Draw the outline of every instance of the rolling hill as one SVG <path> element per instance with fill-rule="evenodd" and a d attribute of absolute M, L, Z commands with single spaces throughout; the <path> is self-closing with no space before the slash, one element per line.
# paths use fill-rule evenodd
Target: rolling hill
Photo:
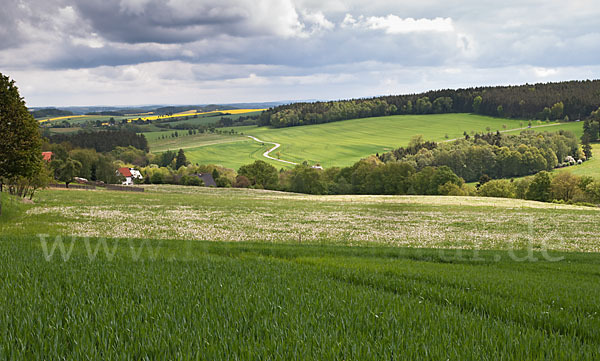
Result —
<path fill-rule="evenodd" d="M 336 166 L 347 166 L 368 155 L 387 151 L 407 144 L 412 137 L 421 134 L 427 140 L 443 141 L 461 137 L 464 133 L 494 131 L 519 132 L 528 125 L 528 121 L 490 117 L 463 113 L 459 114 L 413 115 L 356 119 L 331 123 L 274 129 L 266 127 L 249 126 L 223 129 L 223 131 L 235 130 L 238 135 L 219 135 L 217 143 L 214 136 L 201 134 L 176 138 L 158 139 L 164 135 L 169 136 L 173 131 L 145 133 L 148 139 L 151 152 L 159 153 L 168 150 L 185 149 L 188 159 L 195 163 L 213 163 L 236 169 L 257 159 L 265 160 L 278 167 L 291 167 L 287 164 L 267 159 L 261 155 L 273 145 L 257 143 L 245 136 L 252 135 L 266 142 L 278 142 L 282 146 L 270 155 L 294 162 L 307 161 L 311 164 L 319 164 L 325 167 Z M 581 122 L 557 123 L 533 122 L 535 129 L 541 131 L 570 130 L 580 135 L 583 131 Z"/>

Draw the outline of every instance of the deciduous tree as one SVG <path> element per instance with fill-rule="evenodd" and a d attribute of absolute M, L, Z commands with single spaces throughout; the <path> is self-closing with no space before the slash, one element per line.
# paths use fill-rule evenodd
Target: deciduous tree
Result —
<path fill-rule="evenodd" d="M 24 101 L 20 95 L 18 89 L 13 80 L 0 73 L 0 191 L 4 182 L 10 182 L 19 178 L 33 178 L 42 168 L 41 152 L 41 139 L 38 129 L 38 124 L 28 111 Z M 0 215 L 1 213 L 1 202 L 0 204 Z"/>

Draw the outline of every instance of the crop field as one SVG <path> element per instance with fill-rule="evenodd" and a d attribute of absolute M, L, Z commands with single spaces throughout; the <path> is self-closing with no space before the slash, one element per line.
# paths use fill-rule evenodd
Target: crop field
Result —
<path fill-rule="evenodd" d="M 242 116 L 252 116 L 259 115 L 262 111 L 255 111 L 241 110 L 235 111 L 231 110 L 229 111 L 223 111 L 223 113 L 214 115 L 207 114 L 200 117 L 183 120 L 175 121 L 169 123 L 173 126 L 181 124 L 187 124 L 196 126 L 199 125 L 209 125 L 217 123 L 222 117 L 226 117 L 235 120 L 239 119 Z"/>
<path fill-rule="evenodd" d="M 385 152 L 407 144 L 414 135 L 423 135 L 425 139 L 441 141 L 462 137 L 464 131 L 469 133 L 501 130 L 508 134 L 523 131 L 517 128 L 527 127 L 528 121 L 497 118 L 468 114 L 436 114 L 434 115 L 396 116 L 357 119 L 323 124 L 275 129 L 251 126 L 233 128 L 239 133 L 254 136 L 266 142 L 278 142 L 282 146 L 270 155 L 276 158 L 278 150 L 281 159 L 300 163 L 306 160 L 311 164 L 320 164 L 325 167 L 336 166 L 347 166 L 370 154 Z M 210 162 L 232 168 L 260 159 L 267 161 L 279 168 L 289 168 L 291 165 L 263 158 L 262 153 L 272 147 L 268 143 L 265 147 L 250 140 L 237 142 L 225 144 L 207 144 L 198 136 L 195 148 L 188 141 L 186 145 L 188 158 L 195 163 L 206 163 Z M 582 122 L 566 123 L 541 123 L 533 122 L 536 131 L 548 131 L 569 130 L 581 135 L 582 131 Z M 164 148 L 160 141 L 149 143 L 152 152 Z"/>
<path fill-rule="evenodd" d="M 118 116 L 92 115 L 73 115 L 71 116 L 67 116 L 51 118 L 44 118 L 36 119 L 42 124 L 47 125 L 51 123 L 59 123 L 63 121 L 66 121 L 73 125 L 79 125 L 90 121 L 94 122 L 98 121 L 105 122 L 109 122 L 111 118 L 118 122 L 124 119 L 128 119 L 132 117 Z"/>
<path fill-rule="evenodd" d="M 42 190 L 34 206 L 4 200 L 5 212 L 0 221 L 0 280 L 0 359 L 179 359 L 416 360 L 466 359 L 489 360 L 595 360 L 600 349 L 600 319 L 596 309 L 600 299 L 597 209 L 514 200 L 452 197 L 312 196 L 263 191 L 149 185 L 144 193 L 123 193 L 104 191 Z"/>
<path fill-rule="evenodd" d="M 85 117 L 85 115 L 69 115 L 71 116 L 66 116 L 47 118 L 43 118 L 39 119 L 39 121 L 40 123 L 56 121 L 61 120 L 71 120 L 83 117 Z"/>
<path fill-rule="evenodd" d="M 117 122 L 124 120 L 131 121 L 140 119 L 145 122 L 158 120 L 162 121 L 169 120 L 171 124 L 175 125 L 183 123 L 198 125 L 207 125 L 216 123 L 222 116 L 229 117 L 233 119 L 237 119 L 241 116 L 254 115 L 259 114 L 263 109 L 234 109 L 230 110 L 205 112 L 198 112 L 195 110 L 174 114 L 169 116 L 145 115 L 114 116 L 98 115 L 76 115 L 48 118 L 42 118 L 36 119 L 42 124 L 66 121 L 72 124 L 81 124 L 89 121 L 96 122 L 94 121 L 109 122 L 112 118 Z M 180 120 L 180 118 L 190 118 Z"/>

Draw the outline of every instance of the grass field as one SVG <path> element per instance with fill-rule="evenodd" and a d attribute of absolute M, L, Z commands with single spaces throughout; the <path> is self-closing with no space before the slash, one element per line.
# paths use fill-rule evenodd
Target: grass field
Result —
<path fill-rule="evenodd" d="M 425 139 L 440 141 L 461 137 L 464 131 L 486 132 L 488 127 L 491 131 L 520 128 L 528 125 L 527 121 L 497 118 L 468 114 L 436 114 L 434 115 L 397 116 L 357 119 L 323 124 L 275 129 L 264 127 L 236 127 L 237 132 L 255 136 L 264 141 L 281 143 L 279 150 L 282 159 L 300 163 L 305 160 L 312 164 L 320 164 L 325 167 L 334 166 L 347 166 L 370 154 L 385 152 L 407 144 L 414 135 L 422 134 Z M 267 161 L 279 168 L 290 166 L 280 162 L 272 161 L 262 157 L 262 153 L 270 148 L 269 144 L 264 147 L 250 140 L 224 144 L 214 144 L 209 138 L 205 143 L 203 138 L 197 137 L 192 143 L 186 142 L 186 154 L 193 163 L 213 163 L 236 169 L 241 165 L 260 159 Z M 561 129 L 570 130 L 580 135 L 582 131 L 582 124 L 577 122 L 563 124 L 553 123 L 548 126 L 534 128 L 539 131 L 557 131 Z M 165 147 L 161 141 L 151 139 L 149 144 L 152 152 L 158 152 Z M 533 126 L 540 126 L 535 121 Z M 197 147 L 192 147 L 196 141 Z"/>
<path fill-rule="evenodd" d="M 230 111 L 225 111 L 222 113 L 231 113 L 229 114 L 220 114 L 212 116 L 204 116 L 180 121 L 170 122 L 171 125 L 185 124 L 196 125 L 209 125 L 217 123 L 222 117 L 226 117 L 235 120 L 239 119 L 242 116 L 252 116 L 259 115 L 262 111 L 255 111 L 249 112 L 248 110 L 244 110 L 244 112 Z"/>
<path fill-rule="evenodd" d="M 567 171 L 576 175 L 583 176 L 589 176 L 597 178 L 600 178 L 600 144 L 592 144 L 592 153 L 593 155 L 591 159 L 583 163 L 584 164 L 554 170 L 554 172 Z"/>
<path fill-rule="evenodd" d="M 41 191 L 35 205 L 5 203 L 6 213 L 0 220 L 0 280 L 0 358 L 27 359 L 178 359 L 416 360 L 468 359 L 485 360 L 596 360 L 600 346 L 598 304 L 600 297 L 597 209 L 514 200 L 451 197 L 311 196 L 263 191 L 152 186 L 144 193 L 53 190 Z M 72 239 L 71 235 L 92 237 Z"/>

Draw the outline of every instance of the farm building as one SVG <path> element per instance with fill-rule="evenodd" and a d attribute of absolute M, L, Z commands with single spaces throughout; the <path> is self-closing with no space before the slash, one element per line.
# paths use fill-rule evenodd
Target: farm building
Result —
<path fill-rule="evenodd" d="M 206 187 L 216 187 L 216 183 L 211 173 L 200 173 L 198 174 L 193 174 L 196 176 L 201 179 Z"/>
<path fill-rule="evenodd" d="M 117 175 L 120 176 L 124 177 L 126 179 L 121 183 L 124 185 L 133 185 L 135 179 L 141 180 L 143 178 L 140 172 L 137 170 L 133 168 L 122 167 L 117 170 Z"/>

